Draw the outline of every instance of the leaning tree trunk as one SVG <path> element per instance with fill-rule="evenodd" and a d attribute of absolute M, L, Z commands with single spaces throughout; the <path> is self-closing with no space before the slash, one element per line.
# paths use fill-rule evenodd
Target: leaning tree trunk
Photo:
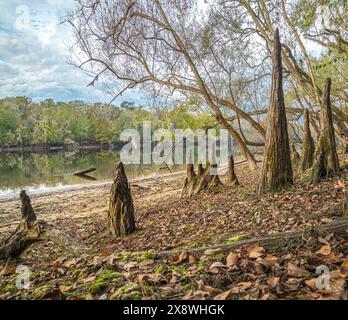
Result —
<path fill-rule="evenodd" d="M 305 109 L 304 113 L 304 117 L 303 138 L 302 154 L 301 161 L 301 170 L 304 171 L 312 167 L 315 149 L 314 141 L 311 134 L 310 125 L 310 118 L 308 109 Z"/>
<path fill-rule="evenodd" d="M 116 171 L 114 181 L 111 189 L 109 207 L 108 215 L 109 229 L 112 235 L 116 237 L 120 237 L 128 235 L 134 232 L 136 228 L 135 226 L 134 207 L 133 201 L 130 188 L 128 181 L 122 162 L 120 162 L 116 167 Z"/>
<path fill-rule="evenodd" d="M 266 137 L 266 142 L 263 161 L 260 178 L 257 191 L 258 195 L 268 192 L 272 192 L 279 191 L 293 184 L 293 175 L 290 152 L 285 105 L 283 91 L 283 78 L 282 69 L 281 46 L 278 28 L 274 33 L 274 46 L 272 56 L 273 65 L 272 80 L 272 89 L 271 100 L 268 115 L 268 127 Z"/>
<path fill-rule="evenodd" d="M 234 159 L 233 155 L 231 154 L 229 158 L 228 167 L 228 173 L 227 184 L 230 185 L 239 185 L 239 182 L 235 172 Z"/>
<path fill-rule="evenodd" d="M 317 184 L 324 177 L 330 177 L 334 176 L 338 174 L 340 169 L 338 156 L 337 154 L 335 137 L 330 98 L 331 80 L 332 79 L 328 78 L 325 83 L 321 105 L 321 114 L 320 118 L 321 126 L 321 132 L 319 138 L 318 145 L 315 154 L 315 160 L 312 169 L 312 183 Z"/>

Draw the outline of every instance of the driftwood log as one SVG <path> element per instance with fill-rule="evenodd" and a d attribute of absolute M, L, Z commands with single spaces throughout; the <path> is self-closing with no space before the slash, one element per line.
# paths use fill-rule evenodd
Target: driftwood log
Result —
<path fill-rule="evenodd" d="M 348 218 L 341 218 L 330 223 L 314 227 L 304 231 L 299 231 L 283 233 L 260 237 L 239 241 L 232 244 L 223 244 L 209 247 L 205 247 L 185 250 L 186 249 L 168 251 L 164 251 L 157 254 L 156 259 L 168 257 L 185 251 L 194 254 L 203 254 L 207 250 L 218 250 L 222 252 L 228 252 L 226 251 L 237 249 L 245 245 L 251 245 L 256 244 L 266 249 L 270 250 L 283 249 L 293 241 L 303 241 L 304 238 L 308 238 L 311 236 L 324 236 L 333 233 L 346 239 L 348 238 Z"/>
<path fill-rule="evenodd" d="M 135 211 L 130 187 L 122 162 L 120 162 L 116 167 L 115 177 L 113 184 L 111 188 L 109 206 L 108 217 L 109 229 L 111 234 L 116 237 L 120 237 L 128 235 L 134 232 L 136 228 L 135 223 L 134 211 Z"/>
<path fill-rule="evenodd" d="M 97 170 L 96 168 L 90 168 L 82 170 L 72 173 L 74 174 L 72 175 L 79 176 L 85 175 L 92 172 L 93 172 Z"/>
<path fill-rule="evenodd" d="M 72 238 L 61 231 L 51 226 L 46 221 L 38 221 L 34 211 L 29 197 L 24 190 L 20 192 L 21 207 L 21 220 L 15 231 L 8 237 L 0 247 L 0 260 L 14 259 L 20 256 L 28 247 L 34 243 L 44 241 L 52 241 L 61 246 L 78 253 L 84 252 L 87 248 L 81 246 Z"/>

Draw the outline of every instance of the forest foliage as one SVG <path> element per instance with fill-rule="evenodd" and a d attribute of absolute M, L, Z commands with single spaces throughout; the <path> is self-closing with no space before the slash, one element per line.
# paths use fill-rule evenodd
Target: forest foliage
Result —
<path fill-rule="evenodd" d="M 101 103 L 86 103 L 82 101 L 59 102 L 49 99 L 36 103 L 26 96 L 0 99 L 0 146 L 60 145 L 69 144 L 77 144 L 82 145 L 119 142 L 121 132 L 125 129 L 140 127 L 143 121 L 151 121 L 154 127 L 196 129 L 205 123 L 213 123 L 212 116 L 193 101 L 177 103 L 168 107 L 162 106 L 151 108 L 136 105 L 132 102 L 124 101 L 119 106 Z"/>

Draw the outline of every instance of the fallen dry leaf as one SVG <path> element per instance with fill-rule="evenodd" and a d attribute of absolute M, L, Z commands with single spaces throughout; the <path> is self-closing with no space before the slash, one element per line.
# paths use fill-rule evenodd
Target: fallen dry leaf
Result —
<path fill-rule="evenodd" d="M 66 300 L 66 298 L 59 288 L 53 288 L 52 291 L 50 291 L 44 294 L 41 298 L 43 300 Z"/>
<path fill-rule="evenodd" d="M 214 264 L 213 262 L 209 268 L 209 272 L 212 273 L 216 274 L 219 273 L 220 269 L 225 268 L 227 267 L 222 263 L 220 262 L 214 262 Z"/>
<path fill-rule="evenodd" d="M 59 285 L 59 288 L 62 293 L 70 291 L 73 287 L 72 285 L 70 286 L 63 285 Z"/>
<path fill-rule="evenodd" d="M 280 278 L 278 277 L 269 277 L 267 283 L 273 288 L 275 288 L 280 282 Z"/>
<path fill-rule="evenodd" d="M 185 252 L 182 252 L 179 256 L 178 262 L 186 262 L 188 260 L 189 256 L 188 252 L 187 251 L 183 251 Z"/>
<path fill-rule="evenodd" d="M 143 286 L 145 285 L 145 281 L 155 284 L 163 282 L 167 282 L 166 278 L 161 274 L 157 273 L 153 273 L 155 274 L 144 274 L 138 275 L 138 281 L 141 286 Z"/>
<path fill-rule="evenodd" d="M 238 263 L 239 259 L 238 254 L 236 254 L 232 252 L 227 256 L 226 261 L 226 265 L 229 269 L 230 268 L 234 266 L 238 265 Z"/>
<path fill-rule="evenodd" d="M 147 267 L 153 265 L 155 263 L 154 260 L 150 259 L 149 259 L 142 261 L 139 265 L 139 267 Z"/>
<path fill-rule="evenodd" d="M 214 297 L 214 300 L 218 300 L 222 301 L 227 300 L 232 296 L 232 294 L 231 290 L 229 290 Z"/>
<path fill-rule="evenodd" d="M 245 290 L 250 288 L 252 286 L 252 282 L 242 282 L 238 283 L 237 287 L 241 290 Z"/>
<path fill-rule="evenodd" d="M 330 255 L 332 251 L 330 246 L 328 245 L 324 245 L 326 246 L 321 247 L 321 249 L 316 252 L 316 254 L 324 256 L 328 256 Z"/>
<path fill-rule="evenodd" d="M 288 264 L 287 272 L 289 276 L 299 278 L 307 276 L 309 273 L 309 272 L 301 268 L 296 266 L 296 265 L 290 262 Z"/>
<path fill-rule="evenodd" d="M 263 259 L 271 266 L 275 265 L 278 261 L 278 257 L 272 255 L 268 255 Z"/>
<path fill-rule="evenodd" d="M 13 266 L 6 264 L 2 269 L 0 273 L 1 276 L 6 276 L 4 277 L 12 275 L 16 273 L 16 270 Z"/>
<path fill-rule="evenodd" d="M 134 268 L 139 264 L 136 262 L 131 262 L 127 263 L 124 265 L 123 266 L 124 269 L 129 271 L 130 269 Z"/>
<path fill-rule="evenodd" d="M 343 270 L 348 271 L 348 258 L 346 258 L 342 264 L 342 266 Z"/>
<path fill-rule="evenodd" d="M 96 279 L 96 275 L 91 275 L 89 276 L 82 281 L 85 283 L 91 282 L 94 281 Z"/>
<path fill-rule="evenodd" d="M 305 281 L 305 284 L 313 290 L 315 291 L 317 290 L 317 286 L 316 283 L 317 279 L 315 278 Z"/>
<path fill-rule="evenodd" d="M 264 254 L 264 250 L 265 252 L 264 248 L 260 247 L 256 247 L 252 249 L 249 253 L 249 258 L 254 259 L 256 259 L 263 256 Z"/>

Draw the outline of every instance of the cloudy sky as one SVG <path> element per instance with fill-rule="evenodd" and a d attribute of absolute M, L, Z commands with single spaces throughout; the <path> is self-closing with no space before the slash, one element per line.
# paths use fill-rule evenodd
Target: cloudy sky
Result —
<path fill-rule="evenodd" d="M 60 24 L 60 18 L 70 10 L 74 8 L 74 0 L 1 0 L 0 5 L 0 98 L 11 96 L 30 96 L 34 101 L 50 98 L 60 101 L 68 101 L 76 99 L 81 99 L 89 102 L 102 101 L 108 102 L 112 99 L 104 91 L 91 87 L 86 87 L 89 82 L 88 76 L 74 67 L 68 64 L 69 58 L 69 44 L 72 40 L 72 34 L 68 25 Z M 134 98 L 134 95 L 124 95 L 117 102 Z"/>

